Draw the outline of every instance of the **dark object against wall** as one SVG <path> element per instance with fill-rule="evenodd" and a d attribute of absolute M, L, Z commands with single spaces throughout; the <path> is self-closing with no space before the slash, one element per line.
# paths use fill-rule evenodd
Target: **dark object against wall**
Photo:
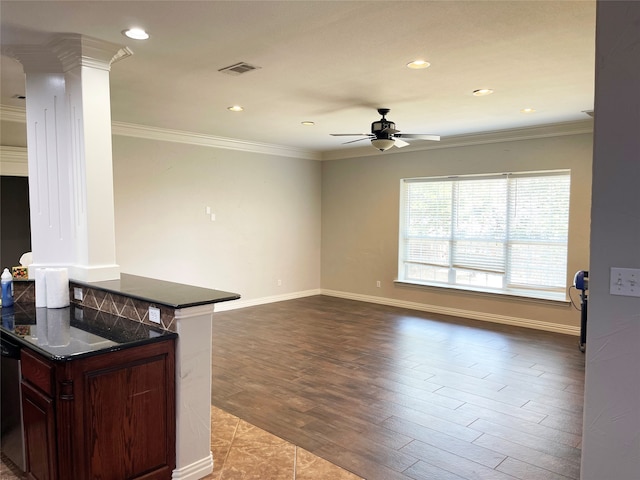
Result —
<path fill-rule="evenodd" d="M 19 265 L 20 257 L 26 252 L 31 251 L 30 221 L 28 183 L 28 177 L 0 176 L 0 267 L 7 268 Z"/>

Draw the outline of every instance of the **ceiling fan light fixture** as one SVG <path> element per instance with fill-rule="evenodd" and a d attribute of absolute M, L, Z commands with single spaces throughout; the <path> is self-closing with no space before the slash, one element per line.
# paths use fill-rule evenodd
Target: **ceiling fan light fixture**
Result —
<path fill-rule="evenodd" d="M 477 89 L 472 92 L 473 94 L 473 96 L 479 96 L 477 97 L 490 95 L 494 93 L 494 90 L 490 89 Z"/>
<path fill-rule="evenodd" d="M 140 28 L 130 28 L 132 29 L 127 29 L 122 32 L 125 36 L 132 39 L 141 40 L 145 40 L 149 38 L 149 34 L 144 30 Z"/>
<path fill-rule="evenodd" d="M 371 144 L 377 149 L 381 151 L 385 151 L 392 147 L 395 143 L 393 139 L 377 138 L 371 140 Z"/>
<path fill-rule="evenodd" d="M 406 66 L 410 69 L 424 69 L 428 68 L 431 64 L 428 62 L 424 60 L 415 60 L 411 62 L 409 62 Z"/>

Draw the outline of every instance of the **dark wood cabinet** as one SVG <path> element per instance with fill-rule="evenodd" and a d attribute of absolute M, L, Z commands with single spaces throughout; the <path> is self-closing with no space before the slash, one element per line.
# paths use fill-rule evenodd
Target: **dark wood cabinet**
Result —
<path fill-rule="evenodd" d="M 57 478 L 57 462 L 55 420 L 55 415 L 52 398 L 43 394 L 34 388 L 29 383 L 23 382 L 22 387 L 23 416 L 25 439 L 25 453 L 27 460 L 27 478 L 39 480 L 53 480 Z"/>
<path fill-rule="evenodd" d="M 174 339 L 162 341 L 76 359 L 55 361 L 48 359 L 27 349 L 22 350 L 22 384 L 27 478 L 37 480 L 95 479 L 106 480 L 140 479 L 151 480 L 170 479 L 175 465 L 175 380 Z"/>

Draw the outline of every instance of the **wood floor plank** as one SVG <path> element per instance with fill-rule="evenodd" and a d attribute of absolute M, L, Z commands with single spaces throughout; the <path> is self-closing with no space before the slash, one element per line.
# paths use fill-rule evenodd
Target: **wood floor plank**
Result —
<path fill-rule="evenodd" d="M 539 423 L 529 421 L 522 419 L 493 414 L 493 415 L 483 412 L 478 412 L 481 419 L 491 423 L 496 424 L 516 430 L 521 433 L 529 434 L 540 438 L 572 447 L 576 447 L 581 441 L 581 436 Z M 469 428 L 474 428 L 472 423 Z M 479 425 L 474 422 L 477 428 Z M 484 425 L 479 428 L 486 428 Z"/>
<path fill-rule="evenodd" d="M 487 480 L 514 480 L 512 476 L 449 452 L 417 440 L 416 439 L 401 450 L 420 459 L 425 462 L 462 477 L 471 479 L 476 478 Z"/>
<path fill-rule="evenodd" d="M 548 471 L 554 472 L 565 477 L 575 479 L 579 479 L 579 465 L 573 461 L 569 461 L 560 457 L 540 452 L 539 450 L 521 445 L 489 434 L 485 434 L 474 441 L 474 444 L 481 446 L 517 460 L 538 466 Z"/>
<path fill-rule="evenodd" d="M 341 467 L 353 472 L 367 480 L 414 480 L 419 477 L 408 476 L 389 467 L 368 456 L 364 456 L 360 454 L 331 443 L 326 443 L 313 451 L 314 454 Z"/>
<path fill-rule="evenodd" d="M 216 313 L 213 321 L 212 404 L 368 480 L 531 480 L 546 477 L 554 480 L 579 478 L 584 378 L 584 359 L 575 337 L 324 296 L 315 296 Z"/>
<path fill-rule="evenodd" d="M 529 402 L 519 398 L 516 402 L 505 402 L 503 398 L 496 400 L 482 395 L 478 395 L 472 392 L 463 391 L 447 387 L 443 387 L 434 393 L 465 402 L 465 403 L 489 409 L 499 413 L 518 418 L 523 418 L 532 421 L 540 421 L 545 418 L 546 413 L 530 409 L 525 409 L 524 406 Z"/>
<path fill-rule="evenodd" d="M 418 461 L 413 465 L 407 469 L 406 469 L 404 473 L 414 478 L 422 480 L 465 480 L 463 477 L 459 476 L 423 461 Z"/>
<path fill-rule="evenodd" d="M 343 425 L 336 425 L 336 422 L 330 423 L 317 421 L 309 424 L 302 429 L 312 429 L 315 435 L 319 435 L 326 439 L 332 444 L 354 453 L 364 458 L 368 458 L 372 461 L 396 471 L 401 472 L 415 463 L 418 460 L 413 456 L 407 453 L 403 452 L 402 447 L 407 443 L 403 441 L 400 447 L 397 442 L 393 442 L 394 447 L 389 444 L 387 436 L 383 437 L 369 432 L 366 442 L 362 442 L 363 435 L 359 432 L 349 429 Z"/>
<path fill-rule="evenodd" d="M 537 465 L 524 462 L 511 458 L 507 458 L 502 464 L 497 467 L 499 471 L 507 473 L 521 480 L 567 480 L 568 477 L 563 476 L 542 468 Z"/>
<path fill-rule="evenodd" d="M 505 439 L 518 444 L 529 447 L 543 453 L 550 455 L 558 455 L 570 462 L 579 463 L 580 453 L 578 448 L 547 438 L 541 436 L 528 433 L 518 429 L 516 425 L 510 427 L 480 419 L 470 425 L 470 428 Z"/>
<path fill-rule="evenodd" d="M 506 456 L 490 449 L 459 439 L 455 437 L 409 421 L 395 417 L 392 417 L 384 421 L 382 425 L 391 430 L 402 432 L 424 443 L 491 468 L 495 468 L 506 459 Z"/>

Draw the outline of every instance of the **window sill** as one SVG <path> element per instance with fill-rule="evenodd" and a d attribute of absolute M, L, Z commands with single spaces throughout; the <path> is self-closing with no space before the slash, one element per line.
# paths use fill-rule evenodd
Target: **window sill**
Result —
<path fill-rule="evenodd" d="M 465 286 L 433 283 L 401 280 L 394 280 L 394 284 L 420 288 L 451 290 L 458 291 L 462 293 L 474 295 L 489 296 L 495 295 L 519 301 L 549 303 L 557 305 L 570 305 L 571 301 L 564 294 L 535 291 L 501 291 L 479 287 Z"/>

